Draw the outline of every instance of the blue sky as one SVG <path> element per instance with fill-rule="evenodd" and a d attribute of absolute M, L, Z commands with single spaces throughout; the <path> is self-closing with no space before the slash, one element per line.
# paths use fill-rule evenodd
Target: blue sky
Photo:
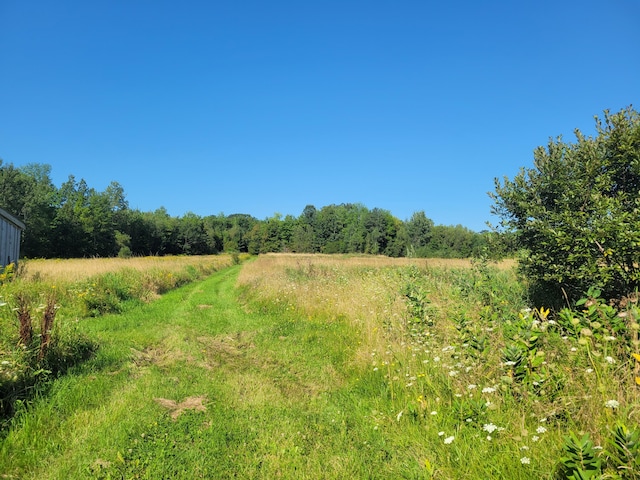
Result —
<path fill-rule="evenodd" d="M 33 163 L 51 164 L 54 183 L 58 186 L 71 174 L 101 191 L 113 180 L 123 185 L 130 207 L 150 212 L 162 206 L 173 216 L 247 213 L 262 219 L 278 214 L 299 216 L 306 205 L 357 203 L 385 209 L 404 221 L 421 209 L 438 224 L 459 224 L 481 231 L 489 219 L 494 177 L 514 176 L 521 167 L 531 167 L 533 149 L 559 134 L 572 141 L 575 127 L 593 135 L 593 116 L 640 103 L 640 4 L 637 0 L 579 1 L 334 1 L 182 1 L 142 0 L 50 1 L 0 0 L 0 158 L 17 166 Z"/>

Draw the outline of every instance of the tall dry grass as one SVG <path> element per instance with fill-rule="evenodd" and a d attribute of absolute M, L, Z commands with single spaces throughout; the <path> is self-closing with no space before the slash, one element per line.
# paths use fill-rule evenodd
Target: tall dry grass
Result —
<path fill-rule="evenodd" d="M 244 265 L 238 279 L 239 285 L 251 288 L 253 296 L 268 302 L 275 302 L 285 309 L 297 310 L 309 319 L 317 318 L 322 321 L 340 318 L 350 322 L 360 333 L 361 342 L 358 346 L 356 358 L 365 362 L 371 361 L 371 353 L 388 350 L 390 342 L 396 343 L 395 347 L 402 344 L 404 328 L 400 326 L 407 318 L 407 304 L 401 293 L 403 286 L 407 280 L 399 267 L 415 266 L 420 269 L 435 271 L 429 296 L 435 310 L 445 314 L 451 310 L 450 305 L 457 300 L 452 298 L 449 280 L 438 281 L 438 272 L 470 269 L 472 265 L 469 259 L 440 259 L 394 258 L 378 256 L 349 256 L 310 254 L 266 254 Z M 516 264 L 509 259 L 497 265 L 506 271 Z"/>
<path fill-rule="evenodd" d="M 47 282 L 75 282 L 106 273 L 114 272 L 126 269 L 131 269 L 139 271 L 159 270 L 172 271 L 179 270 L 187 266 L 201 267 L 205 266 L 217 269 L 230 265 L 232 259 L 227 255 L 209 255 L 207 256 L 155 256 L 124 258 L 59 259 L 43 259 L 23 260 L 20 264 L 20 277 L 26 281 L 39 280 Z"/>

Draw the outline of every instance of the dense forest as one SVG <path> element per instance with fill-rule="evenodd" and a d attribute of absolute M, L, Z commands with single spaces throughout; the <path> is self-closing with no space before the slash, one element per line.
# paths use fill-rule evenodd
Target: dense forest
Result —
<path fill-rule="evenodd" d="M 247 252 L 253 254 L 272 252 L 337 253 L 356 253 L 424 257 L 468 257 L 486 250 L 494 235 L 490 232 L 474 232 L 460 225 L 448 226 L 437 225 L 420 210 L 404 221 L 397 219 L 388 211 L 377 208 L 370 209 L 360 204 L 329 205 L 318 209 L 311 205 L 305 206 L 299 217 L 276 214 L 263 221 L 246 214 L 214 215 L 202 217 L 192 213 L 172 218 L 162 206 L 151 213 L 129 208 L 123 187 L 114 181 L 101 193 L 72 175 L 58 188 L 51 181 L 51 165 L 34 164 L 18 167 L 0 161 L 0 207 L 22 220 L 27 227 L 23 235 L 22 256 L 29 258 L 68 258 L 75 257 L 186 254 L 194 255 L 227 252 Z M 490 251 L 497 251 L 493 243 Z"/>

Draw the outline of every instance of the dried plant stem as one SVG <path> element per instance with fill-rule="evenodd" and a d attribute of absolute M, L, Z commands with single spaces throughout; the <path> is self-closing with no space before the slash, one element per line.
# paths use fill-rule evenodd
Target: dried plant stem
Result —
<path fill-rule="evenodd" d="M 32 322 L 29 305 L 30 303 L 28 297 L 23 293 L 19 293 L 16 298 L 18 303 L 17 312 L 19 323 L 19 344 L 27 347 L 31 344 L 33 332 Z"/>
<path fill-rule="evenodd" d="M 56 304 L 54 295 L 50 294 L 47 299 L 42 319 L 41 328 L 41 337 L 40 350 L 38 356 L 38 360 L 41 361 L 45 356 L 50 344 L 53 325 L 56 313 Z"/>

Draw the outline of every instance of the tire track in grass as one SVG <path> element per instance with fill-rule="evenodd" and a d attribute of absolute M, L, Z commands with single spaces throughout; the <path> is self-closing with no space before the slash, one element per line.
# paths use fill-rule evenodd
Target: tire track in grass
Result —
<path fill-rule="evenodd" d="M 87 320 L 87 330 L 99 338 L 103 346 L 97 357 L 57 382 L 56 407 L 50 398 L 40 398 L 23 418 L 29 429 L 21 428 L 19 419 L 3 443 L 0 470 L 7 478 L 69 479 L 78 478 L 337 478 L 371 471 L 378 454 L 359 449 L 363 436 L 352 414 L 344 410 L 344 394 L 333 395 L 346 382 L 341 370 L 349 361 L 349 346 L 355 339 L 344 323 L 307 322 L 281 312 L 249 312 L 238 301 L 235 283 L 239 266 L 216 273 L 206 280 L 170 292 L 154 303 L 123 315 Z M 172 416 L 168 406 L 186 405 L 180 415 Z M 189 409 L 187 399 L 202 399 Z M 38 451 L 36 462 L 26 451 Z"/>

